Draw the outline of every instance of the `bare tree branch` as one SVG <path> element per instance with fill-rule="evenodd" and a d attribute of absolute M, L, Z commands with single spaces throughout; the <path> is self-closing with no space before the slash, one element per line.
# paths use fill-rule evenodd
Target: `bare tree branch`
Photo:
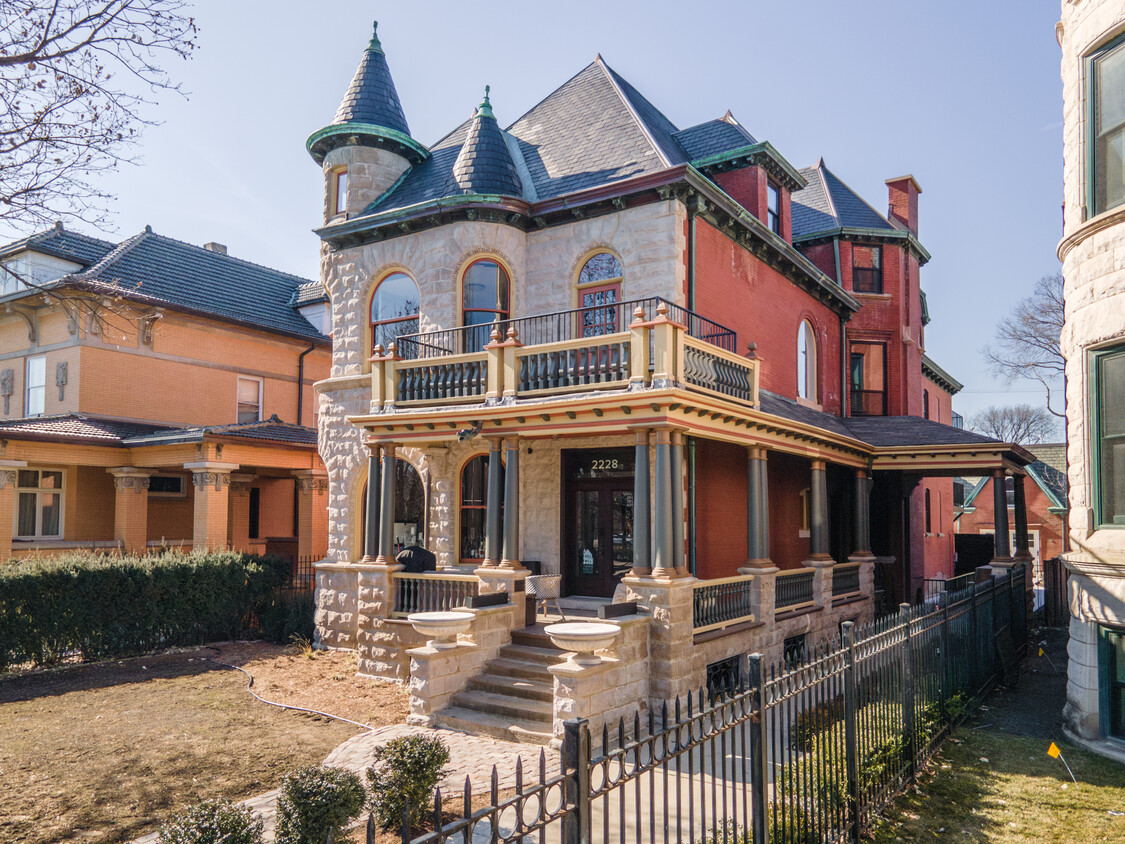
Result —
<path fill-rule="evenodd" d="M 1007 443 L 1024 444 L 1048 441 L 1057 435 L 1058 423 L 1045 409 L 1023 404 L 1004 407 L 990 407 L 974 416 L 970 421 L 970 427 L 975 431 Z"/>
<path fill-rule="evenodd" d="M 95 177 L 133 160 L 132 151 L 143 127 L 154 122 L 145 114 L 159 92 L 182 92 L 160 63 L 168 57 L 189 58 L 195 48 L 196 25 L 186 13 L 187 0 L 0 0 L 0 213 L 0 221 L 20 225 L 41 225 L 59 217 L 99 225 L 105 223 L 111 194 L 95 185 Z"/>

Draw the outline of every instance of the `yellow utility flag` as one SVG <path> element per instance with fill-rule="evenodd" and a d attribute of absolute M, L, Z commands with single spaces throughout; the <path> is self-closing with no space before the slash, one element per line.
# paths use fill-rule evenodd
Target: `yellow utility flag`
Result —
<path fill-rule="evenodd" d="M 1043 648 L 1041 646 L 1038 651 L 1038 656 L 1041 657 L 1045 656 L 1045 652 Z"/>
<path fill-rule="evenodd" d="M 1049 747 L 1047 751 L 1048 755 L 1053 758 L 1057 758 L 1060 756 L 1061 752 L 1057 745 L 1053 741 Z"/>

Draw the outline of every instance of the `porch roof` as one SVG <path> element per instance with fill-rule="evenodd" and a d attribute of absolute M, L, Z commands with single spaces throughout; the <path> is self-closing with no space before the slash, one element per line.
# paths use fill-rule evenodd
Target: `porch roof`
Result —
<path fill-rule="evenodd" d="M 0 438 L 57 442 L 68 442 L 111 447 L 129 448 L 197 442 L 216 437 L 256 440 L 315 448 L 317 440 L 316 429 L 285 423 L 275 416 L 259 422 L 214 426 L 181 426 L 78 413 L 69 413 L 47 416 L 29 417 L 0 421 Z"/>

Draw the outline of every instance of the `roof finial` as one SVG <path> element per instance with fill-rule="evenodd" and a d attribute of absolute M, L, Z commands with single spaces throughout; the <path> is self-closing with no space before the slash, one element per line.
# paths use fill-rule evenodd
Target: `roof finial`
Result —
<path fill-rule="evenodd" d="M 368 47 L 368 50 L 378 52 L 382 52 L 381 44 L 378 38 L 377 33 L 378 22 L 376 20 L 373 24 L 373 31 L 371 40 Z"/>
<path fill-rule="evenodd" d="M 482 117 L 494 117 L 491 107 L 489 96 L 490 90 L 490 86 L 486 84 L 483 101 L 479 107 L 478 115 Z"/>

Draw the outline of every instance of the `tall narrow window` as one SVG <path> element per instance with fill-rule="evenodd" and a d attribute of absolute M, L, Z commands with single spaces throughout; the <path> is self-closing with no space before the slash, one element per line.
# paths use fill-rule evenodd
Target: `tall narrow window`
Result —
<path fill-rule="evenodd" d="M 772 182 L 767 182 L 767 225 L 776 234 L 781 235 L 781 213 L 780 209 L 781 199 L 780 189 Z"/>
<path fill-rule="evenodd" d="M 881 262 L 881 246 L 874 246 L 852 245 L 852 269 L 853 291 L 863 293 L 883 293 L 883 284 Z"/>
<path fill-rule="evenodd" d="M 46 356 L 27 357 L 26 364 L 26 416 L 32 416 L 44 415 L 45 411 L 46 377 Z"/>
<path fill-rule="evenodd" d="M 345 168 L 344 170 L 335 171 L 333 182 L 333 202 L 334 214 L 344 214 L 347 210 L 347 200 L 348 172 Z"/>
<path fill-rule="evenodd" d="M 400 336 L 417 333 L 419 329 L 419 289 L 414 280 L 405 273 L 395 272 L 383 279 L 375 289 L 371 302 L 370 315 L 372 346 L 381 345 L 386 349 L 393 342 L 397 344 Z M 413 349 L 400 349 L 400 354 L 405 357 L 417 357 Z"/>
<path fill-rule="evenodd" d="M 850 344 L 851 416 L 881 416 L 887 414 L 886 385 L 886 359 L 885 346 L 880 343 L 856 343 Z"/>
<path fill-rule="evenodd" d="M 931 489 L 925 489 L 924 494 L 924 510 L 925 532 L 927 534 L 932 534 L 932 520 L 931 497 Z"/>
<path fill-rule="evenodd" d="M 489 461 L 490 457 L 487 453 L 473 458 L 466 463 L 462 471 L 460 490 L 460 532 L 459 559 L 462 564 L 474 564 L 483 561 L 485 552 L 486 524 L 486 511 Z M 503 468 L 500 482 L 503 484 Z"/>
<path fill-rule="evenodd" d="M 18 471 L 17 482 L 16 534 L 21 539 L 60 538 L 62 534 L 62 511 L 63 471 L 23 469 Z"/>
<path fill-rule="evenodd" d="M 466 345 L 463 351 L 467 353 L 480 351 L 489 341 L 492 323 L 508 319 L 509 312 L 510 280 L 504 268 L 493 260 L 484 259 L 475 262 L 465 271 L 462 288 L 463 301 L 462 323 L 471 328 L 465 332 Z"/>
<path fill-rule="evenodd" d="M 622 317 L 618 303 L 621 298 L 621 286 L 623 275 L 623 268 L 618 258 L 610 252 L 600 252 L 591 257 L 583 266 L 578 279 L 579 288 L 578 295 L 581 308 L 581 337 L 601 336 L 623 330 Z"/>
<path fill-rule="evenodd" d="M 1089 99 L 1091 104 L 1089 150 L 1093 213 L 1099 214 L 1125 203 L 1125 38 L 1119 38 L 1091 58 L 1088 77 L 1092 86 Z"/>
<path fill-rule="evenodd" d="M 801 323 L 798 334 L 797 365 L 797 397 L 817 402 L 817 352 L 815 334 L 812 324 L 806 320 Z"/>
<path fill-rule="evenodd" d="M 239 376 L 237 386 L 237 423 L 246 423 L 257 422 L 261 420 L 262 395 L 262 379 Z"/>
<path fill-rule="evenodd" d="M 1125 346 L 1117 348 L 1096 353 L 1093 357 L 1093 386 L 1091 403 L 1095 428 L 1093 464 L 1096 469 L 1094 487 L 1098 525 L 1125 525 Z"/>
<path fill-rule="evenodd" d="M 1102 706 L 1100 714 L 1102 730 L 1104 734 L 1118 738 L 1125 738 L 1125 631 L 1098 626 L 1099 686 Z"/>
<path fill-rule="evenodd" d="M 924 389 L 923 392 L 923 416 L 926 420 L 930 418 L 929 401 L 929 395 L 928 390 Z"/>

